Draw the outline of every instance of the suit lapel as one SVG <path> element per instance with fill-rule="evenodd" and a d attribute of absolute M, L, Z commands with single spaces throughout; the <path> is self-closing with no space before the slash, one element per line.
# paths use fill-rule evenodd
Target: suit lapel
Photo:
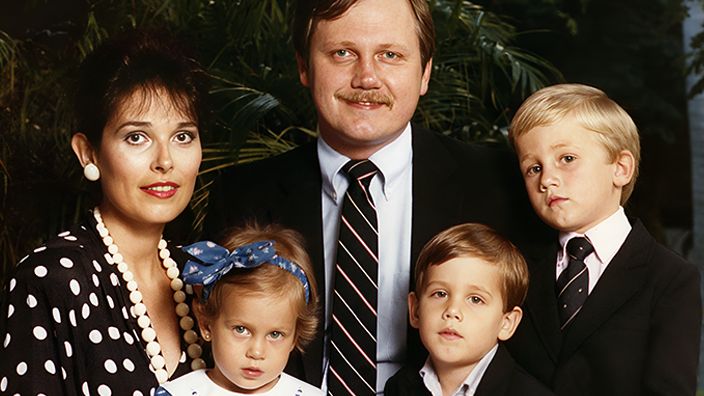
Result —
<path fill-rule="evenodd" d="M 271 209 L 275 220 L 280 219 L 285 224 L 292 226 L 304 236 L 308 252 L 315 268 L 317 283 L 322 284 L 324 271 L 323 258 L 321 189 L 322 181 L 318 161 L 316 144 L 308 144 L 299 151 L 297 160 L 288 162 L 298 164 L 288 169 L 282 169 L 283 176 L 280 180 L 281 198 L 279 202 L 284 203 Z"/>
<path fill-rule="evenodd" d="M 498 348 L 495 355 L 484 373 L 474 394 L 476 396 L 490 396 L 505 395 L 510 384 L 507 379 L 512 378 L 515 366 L 515 362 L 503 345 L 499 343 Z"/>
<path fill-rule="evenodd" d="M 325 307 L 325 289 L 324 250 L 322 231 L 322 211 L 321 196 L 322 180 L 318 160 L 316 143 L 312 143 L 302 147 L 296 154 L 297 158 L 286 163 L 297 164 L 286 169 L 280 169 L 282 176 L 279 180 L 280 196 L 279 204 L 271 208 L 273 220 L 295 229 L 302 234 L 305 239 L 306 250 L 309 255 L 314 268 L 319 298 L 320 307 Z M 321 366 L 323 351 L 323 344 L 324 320 L 319 320 L 316 339 L 307 348 L 303 361 L 307 381 L 316 384 L 320 384 L 322 380 Z"/>
<path fill-rule="evenodd" d="M 647 269 L 644 258 L 648 251 L 642 247 L 653 243 L 642 224 L 638 221 L 634 225 L 629 235 L 621 248 L 611 261 L 587 299 L 582 309 L 566 331 L 561 355 L 569 356 L 595 331 L 629 300 L 636 293 L 642 288 L 647 276 Z"/>
<path fill-rule="evenodd" d="M 413 148 L 412 175 L 412 190 L 413 194 L 412 211 L 411 262 L 412 269 L 423 245 L 432 237 L 448 225 L 453 224 L 460 219 L 461 204 L 464 194 L 458 187 L 461 183 L 450 183 L 449 180 L 454 177 L 459 167 L 452 156 L 430 131 L 413 126 L 412 144 Z"/>
<path fill-rule="evenodd" d="M 554 290 L 555 280 L 555 264 L 557 247 L 553 245 L 549 250 L 552 254 L 547 255 L 530 268 L 531 282 L 526 300 L 526 305 L 530 319 L 539 337 L 545 346 L 551 358 L 556 362 L 562 341 L 562 336 L 560 329 L 558 313 L 557 300 Z"/>

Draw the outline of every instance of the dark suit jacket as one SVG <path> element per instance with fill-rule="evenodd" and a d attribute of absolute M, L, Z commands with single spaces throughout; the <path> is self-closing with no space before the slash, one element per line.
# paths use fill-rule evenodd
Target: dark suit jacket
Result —
<path fill-rule="evenodd" d="M 422 246 L 434 235 L 450 226 L 466 222 L 478 222 L 487 224 L 511 237 L 541 235 L 526 230 L 539 224 L 529 207 L 518 169 L 511 153 L 474 145 L 468 145 L 414 126 L 412 130 L 413 163 L 412 176 L 412 188 L 413 192 L 411 258 L 413 264 Z M 261 222 L 275 222 L 299 231 L 306 239 L 308 251 L 314 266 L 319 291 L 324 292 L 324 273 L 321 196 L 322 182 L 315 143 L 311 143 L 270 159 L 234 168 L 223 174 L 212 191 L 205 228 L 205 237 L 211 237 L 234 225 L 240 225 L 250 219 L 256 219 Z M 307 347 L 304 359 L 291 358 L 286 371 L 316 385 L 322 384 L 323 319 L 321 314 L 318 338 Z M 410 331 L 408 350 L 414 360 L 424 360 L 424 352 L 416 332 Z M 326 304 L 321 294 L 321 308 Z"/>
<path fill-rule="evenodd" d="M 620 395 L 694 395 L 699 353 L 701 312 L 699 274 L 696 267 L 657 243 L 640 222 L 636 221 L 626 240 L 601 277 L 576 318 L 562 334 L 559 329 L 555 287 L 555 255 L 551 254 L 541 262 L 531 266 L 531 283 L 526 301 L 524 317 L 516 333 L 507 345 L 517 362 L 537 378 L 552 387 L 558 395 Z"/>
<path fill-rule="evenodd" d="M 523 370 L 514 360 L 503 345 L 499 345 L 495 355 L 481 379 L 474 396 L 555 396 L 550 390 Z M 384 396 L 430 396 L 431 394 L 425 386 L 419 373 L 419 367 L 405 366 L 387 381 L 384 391 Z"/>

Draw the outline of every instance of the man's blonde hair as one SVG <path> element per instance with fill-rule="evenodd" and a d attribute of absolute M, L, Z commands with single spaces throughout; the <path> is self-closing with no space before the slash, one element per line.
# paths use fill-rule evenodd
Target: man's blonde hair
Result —
<path fill-rule="evenodd" d="M 632 153 L 635 160 L 633 178 L 622 188 L 621 205 L 625 204 L 633 191 L 638 174 L 638 167 L 640 160 L 640 143 L 637 127 L 628 113 L 602 91 L 596 88 L 581 84 L 557 84 L 537 91 L 524 101 L 513 118 L 509 130 L 509 140 L 515 149 L 515 138 L 523 135 L 537 127 L 552 125 L 569 116 L 574 117 L 583 128 L 597 133 L 599 139 L 607 151 L 611 161 L 615 161 L 621 151 L 626 150 Z"/>

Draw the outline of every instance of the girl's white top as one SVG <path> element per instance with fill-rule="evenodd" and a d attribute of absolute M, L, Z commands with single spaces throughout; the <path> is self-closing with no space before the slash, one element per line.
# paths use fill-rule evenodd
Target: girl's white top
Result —
<path fill-rule="evenodd" d="M 154 396 L 205 396 L 210 395 L 239 396 L 245 394 L 226 390 L 215 383 L 206 375 L 206 369 L 200 369 L 163 384 L 156 392 Z M 257 394 L 263 396 L 323 396 L 322 391 L 315 387 L 283 372 L 276 384 L 271 390 Z"/>

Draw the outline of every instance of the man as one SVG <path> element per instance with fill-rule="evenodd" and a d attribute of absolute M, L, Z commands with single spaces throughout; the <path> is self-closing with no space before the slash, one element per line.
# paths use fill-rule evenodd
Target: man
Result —
<path fill-rule="evenodd" d="M 287 371 L 325 389 L 339 372 L 328 369 L 335 353 L 331 339 L 336 336 L 333 301 L 336 294 L 338 231 L 341 237 L 340 215 L 349 182 L 342 168 L 351 160 L 369 159 L 378 171 L 373 175 L 368 189 L 378 222 L 378 305 L 372 309 L 377 316 L 375 341 L 376 351 L 370 353 L 377 379 L 368 387 L 380 394 L 387 379 L 409 358 L 419 361 L 424 352 L 415 332 L 408 336 L 406 300 L 411 282 L 412 264 L 424 243 L 441 230 L 462 222 L 481 222 L 514 236 L 522 232 L 515 227 L 528 223 L 530 211 L 511 157 L 482 147 L 465 145 L 410 124 L 420 96 L 426 94 L 431 73 L 434 47 L 434 27 L 426 0 L 325 0 L 299 2 L 293 31 L 300 80 L 310 91 L 317 110 L 319 138 L 315 144 L 305 145 L 280 156 L 247 166 L 239 167 L 223 175 L 212 193 L 205 233 L 210 234 L 252 219 L 265 222 L 278 222 L 304 234 L 319 284 L 324 310 L 318 339 L 312 343 L 304 356 L 292 356 Z M 372 393 L 362 387 L 347 385 L 348 392 Z M 343 375 L 355 370 L 355 364 L 347 362 L 351 368 L 341 370 Z"/>

